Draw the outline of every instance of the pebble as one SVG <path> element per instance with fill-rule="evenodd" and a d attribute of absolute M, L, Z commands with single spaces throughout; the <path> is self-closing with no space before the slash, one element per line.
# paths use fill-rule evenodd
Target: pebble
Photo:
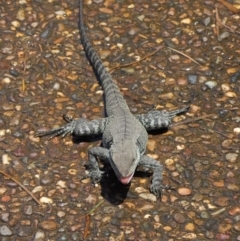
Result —
<path fill-rule="evenodd" d="M 25 19 L 25 10 L 22 8 L 20 8 L 17 13 L 16 15 L 16 19 L 22 21 L 26 20 Z"/>
<path fill-rule="evenodd" d="M 42 203 L 48 204 L 52 204 L 53 202 L 54 201 L 50 198 L 45 197 L 41 197 L 39 201 Z"/>
<path fill-rule="evenodd" d="M 26 237 L 32 235 L 32 234 L 34 230 L 32 226 L 23 226 L 21 225 L 17 228 L 16 232 L 17 236 L 24 237 Z"/>
<path fill-rule="evenodd" d="M 138 196 L 140 197 L 147 200 L 154 202 L 158 201 L 157 200 L 156 196 L 154 194 L 150 193 L 142 193 Z"/>
<path fill-rule="evenodd" d="M 238 154 L 236 153 L 227 153 L 225 157 L 227 161 L 232 162 L 230 163 L 235 163 L 238 158 Z"/>
<path fill-rule="evenodd" d="M 8 189 L 4 187 L 0 187 L 0 195 L 3 195 Z"/>
<path fill-rule="evenodd" d="M 181 213 L 176 213 L 173 215 L 173 219 L 178 223 L 184 223 L 186 220 L 185 216 Z"/>
<path fill-rule="evenodd" d="M 230 199 L 231 198 L 225 197 L 219 197 L 214 201 L 214 205 L 215 204 L 221 207 L 225 207 L 230 205 L 231 204 Z"/>
<path fill-rule="evenodd" d="M 187 78 L 189 84 L 193 84 L 193 85 L 197 83 L 197 75 L 193 74 L 189 74 L 188 73 Z"/>
<path fill-rule="evenodd" d="M 240 222 L 238 222 L 234 224 L 233 227 L 234 230 L 240 233 Z"/>
<path fill-rule="evenodd" d="M 45 239 L 45 235 L 43 231 L 37 231 L 34 236 L 33 241 L 44 241 Z"/>
<path fill-rule="evenodd" d="M 211 20 L 212 19 L 208 16 L 209 17 L 204 18 L 202 21 L 205 26 L 208 26 L 210 24 Z"/>
<path fill-rule="evenodd" d="M 215 81 L 206 81 L 204 84 L 210 89 L 211 89 L 217 86 L 217 82 Z"/>
<path fill-rule="evenodd" d="M 226 31 L 226 32 L 221 33 L 218 38 L 218 42 L 219 40 L 220 42 L 225 39 L 229 37 L 230 35 L 230 33 Z"/>
<path fill-rule="evenodd" d="M 8 222 L 9 220 L 9 218 L 10 214 L 6 212 L 2 212 L 1 214 L 0 212 L 0 220 L 4 222 Z"/>
<path fill-rule="evenodd" d="M 0 234 L 2 237 L 11 236 L 13 234 L 11 230 L 8 226 L 4 225 L 1 225 L 0 228 Z"/>
<path fill-rule="evenodd" d="M 192 223 L 187 223 L 185 226 L 185 230 L 189 232 L 191 232 L 195 230 L 195 225 Z"/>
<path fill-rule="evenodd" d="M 232 225 L 231 224 L 223 223 L 224 224 L 220 224 L 218 227 L 218 231 L 221 233 L 227 233 L 231 228 L 232 230 Z"/>
<path fill-rule="evenodd" d="M 192 192 L 191 189 L 187 188 L 178 188 L 177 193 L 178 191 L 178 194 L 182 196 L 186 196 L 191 195 Z"/>
<path fill-rule="evenodd" d="M 149 139 L 147 145 L 147 149 L 151 151 L 154 151 L 156 147 L 157 144 L 155 140 L 153 140 Z"/>
<path fill-rule="evenodd" d="M 43 221 L 40 223 L 41 227 L 45 230 L 49 230 L 47 231 L 52 230 L 56 230 L 58 226 L 56 222 L 48 220 L 44 221 Z"/>

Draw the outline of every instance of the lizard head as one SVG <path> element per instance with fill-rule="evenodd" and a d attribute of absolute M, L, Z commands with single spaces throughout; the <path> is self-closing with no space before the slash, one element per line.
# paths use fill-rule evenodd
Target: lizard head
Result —
<path fill-rule="evenodd" d="M 125 141 L 119 142 L 117 145 L 113 144 L 110 149 L 110 153 L 111 157 L 110 163 L 115 173 L 119 180 L 122 184 L 128 184 L 131 180 L 133 176 L 139 162 L 140 156 L 139 150 L 135 143 L 132 143 L 134 142 L 127 140 L 123 140 Z"/>

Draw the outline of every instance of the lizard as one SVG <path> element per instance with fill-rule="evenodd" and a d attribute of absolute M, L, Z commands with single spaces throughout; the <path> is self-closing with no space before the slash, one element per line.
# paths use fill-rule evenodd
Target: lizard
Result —
<path fill-rule="evenodd" d="M 186 112 L 189 106 L 171 112 L 154 110 L 145 114 L 133 115 L 130 110 L 123 96 L 114 80 L 103 64 L 101 59 L 93 48 L 86 34 L 83 18 L 83 0 L 79 0 L 79 31 L 81 40 L 85 53 L 97 76 L 99 83 L 102 86 L 104 93 L 106 117 L 92 120 L 90 121 L 84 118 L 72 119 L 66 116 L 63 118 L 68 122 L 63 126 L 47 131 L 37 131 L 36 136 L 40 137 L 50 135 L 50 139 L 56 136 L 60 135 L 64 137 L 69 133 L 79 136 L 96 135 L 102 135 L 102 146 L 88 148 L 88 163 L 89 176 L 94 184 L 100 182 L 104 172 L 100 170 L 98 163 L 98 159 L 108 160 L 116 176 L 121 183 L 126 185 L 131 181 L 136 169 L 140 165 L 152 169 L 153 172 L 150 190 L 157 198 L 161 194 L 161 190 L 165 187 L 161 184 L 163 167 L 161 163 L 145 154 L 148 139 L 148 135 L 147 131 L 167 127 L 171 124 L 172 118 L 178 114 Z"/>

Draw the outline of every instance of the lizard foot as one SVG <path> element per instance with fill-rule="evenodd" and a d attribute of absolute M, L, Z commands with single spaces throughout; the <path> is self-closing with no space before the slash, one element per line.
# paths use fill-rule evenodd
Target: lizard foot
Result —
<path fill-rule="evenodd" d="M 152 183 L 150 187 L 151 194 L 152 192 L 157 198 L 162 196 L 162 190 L 175 190 L 175 188 L 171 186 L 167 185 L 163 185 L 159 183 Z"/>
<path fill-rule="evenodd" d="M 57 128 L 47 131 L 40 131 L 35 134 L 35 136 L 40 137 L 49 135 L 51 136 L 47 139 L 49 140 L 57 136 L 62 135 L 60 136 L 64 137 L 69 133 L 71 133 L 72 134 L 75 128 L 76 122 L 77 121 L 72 120 L 68 117 L 67 116 L 63 116 L 63 117 L 68 123 L 65 125 L 61 127 Z"/>
<path fill-rule="evenodd" d="M 100 171 L 99 169 L 97 170 L 89 170 L 88 178 L 89 177 L 90 177 L 93 184 L 99 183 L 101 180 L 104 173 L 104 171 Z"/>

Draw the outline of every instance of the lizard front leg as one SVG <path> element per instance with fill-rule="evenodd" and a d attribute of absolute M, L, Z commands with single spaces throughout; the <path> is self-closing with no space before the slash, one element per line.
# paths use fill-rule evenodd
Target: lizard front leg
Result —
<path fill-rule="evenodd" d="M 62 116 L 68 123 L 65 125 L 61 127 L 57 128 L 47 131 L 40 131 L 35 134 L 35 135 L 39 137 L 43 136 L 50 135 L 50 136 L 49 140 L 56 136 L 60 135 L 64 138 L 68 133 L 73 134 L 79 136 L 95 135 L 102 134 L 105 128 L 108 119 L 106 118 L 101 118 L 90 121 L 87 120 L 82 118 L 74 120 L 73 120 L 66 116 Z"/>
<path fill-rule="evenodd" d="M 162 179 L 162 175 L 163 167 L 159 162 L 152 158 L 148 156 L 144 155 L 140 158 L 139 166 L 140 165 L 141 165 L 145 167 L 149 168 L 153 170 L 152 182 L 150 187 L 150 191 L 157 197 L 161 196 L 161 189 L 165 188 L 164 187 L 161 183 Z"/>
<path fill-rule="evenodd" d="M 175 116 L 179 114 L 184 113 L 189 109 L 189 106 L 183 108 L 168 112 L 164 110 L 165 111 L 156 111 L 158 110 L 152 111 L 147 112 L 149 113 L 137 115 L 135 116 L 141 123 L 145 128 L 147 131 L 160 129 L 162 128 L 166 128 L 170 125 L 172 120 Z"/>
<path fill-rule="evenodd" d="M 110 158 L 109 154 L 109 150 L 105 148 L 101 147 L 91 147 L 93 148 L 89 148 L 88 152 L 89 164 L 89 176 L 94 184 L 95 183 L 101 182 L 100 181 L 104 172 L 99 169 L 99 165 L 98 162 L 97 157 L 104 160 L 109 160 Z"/>

